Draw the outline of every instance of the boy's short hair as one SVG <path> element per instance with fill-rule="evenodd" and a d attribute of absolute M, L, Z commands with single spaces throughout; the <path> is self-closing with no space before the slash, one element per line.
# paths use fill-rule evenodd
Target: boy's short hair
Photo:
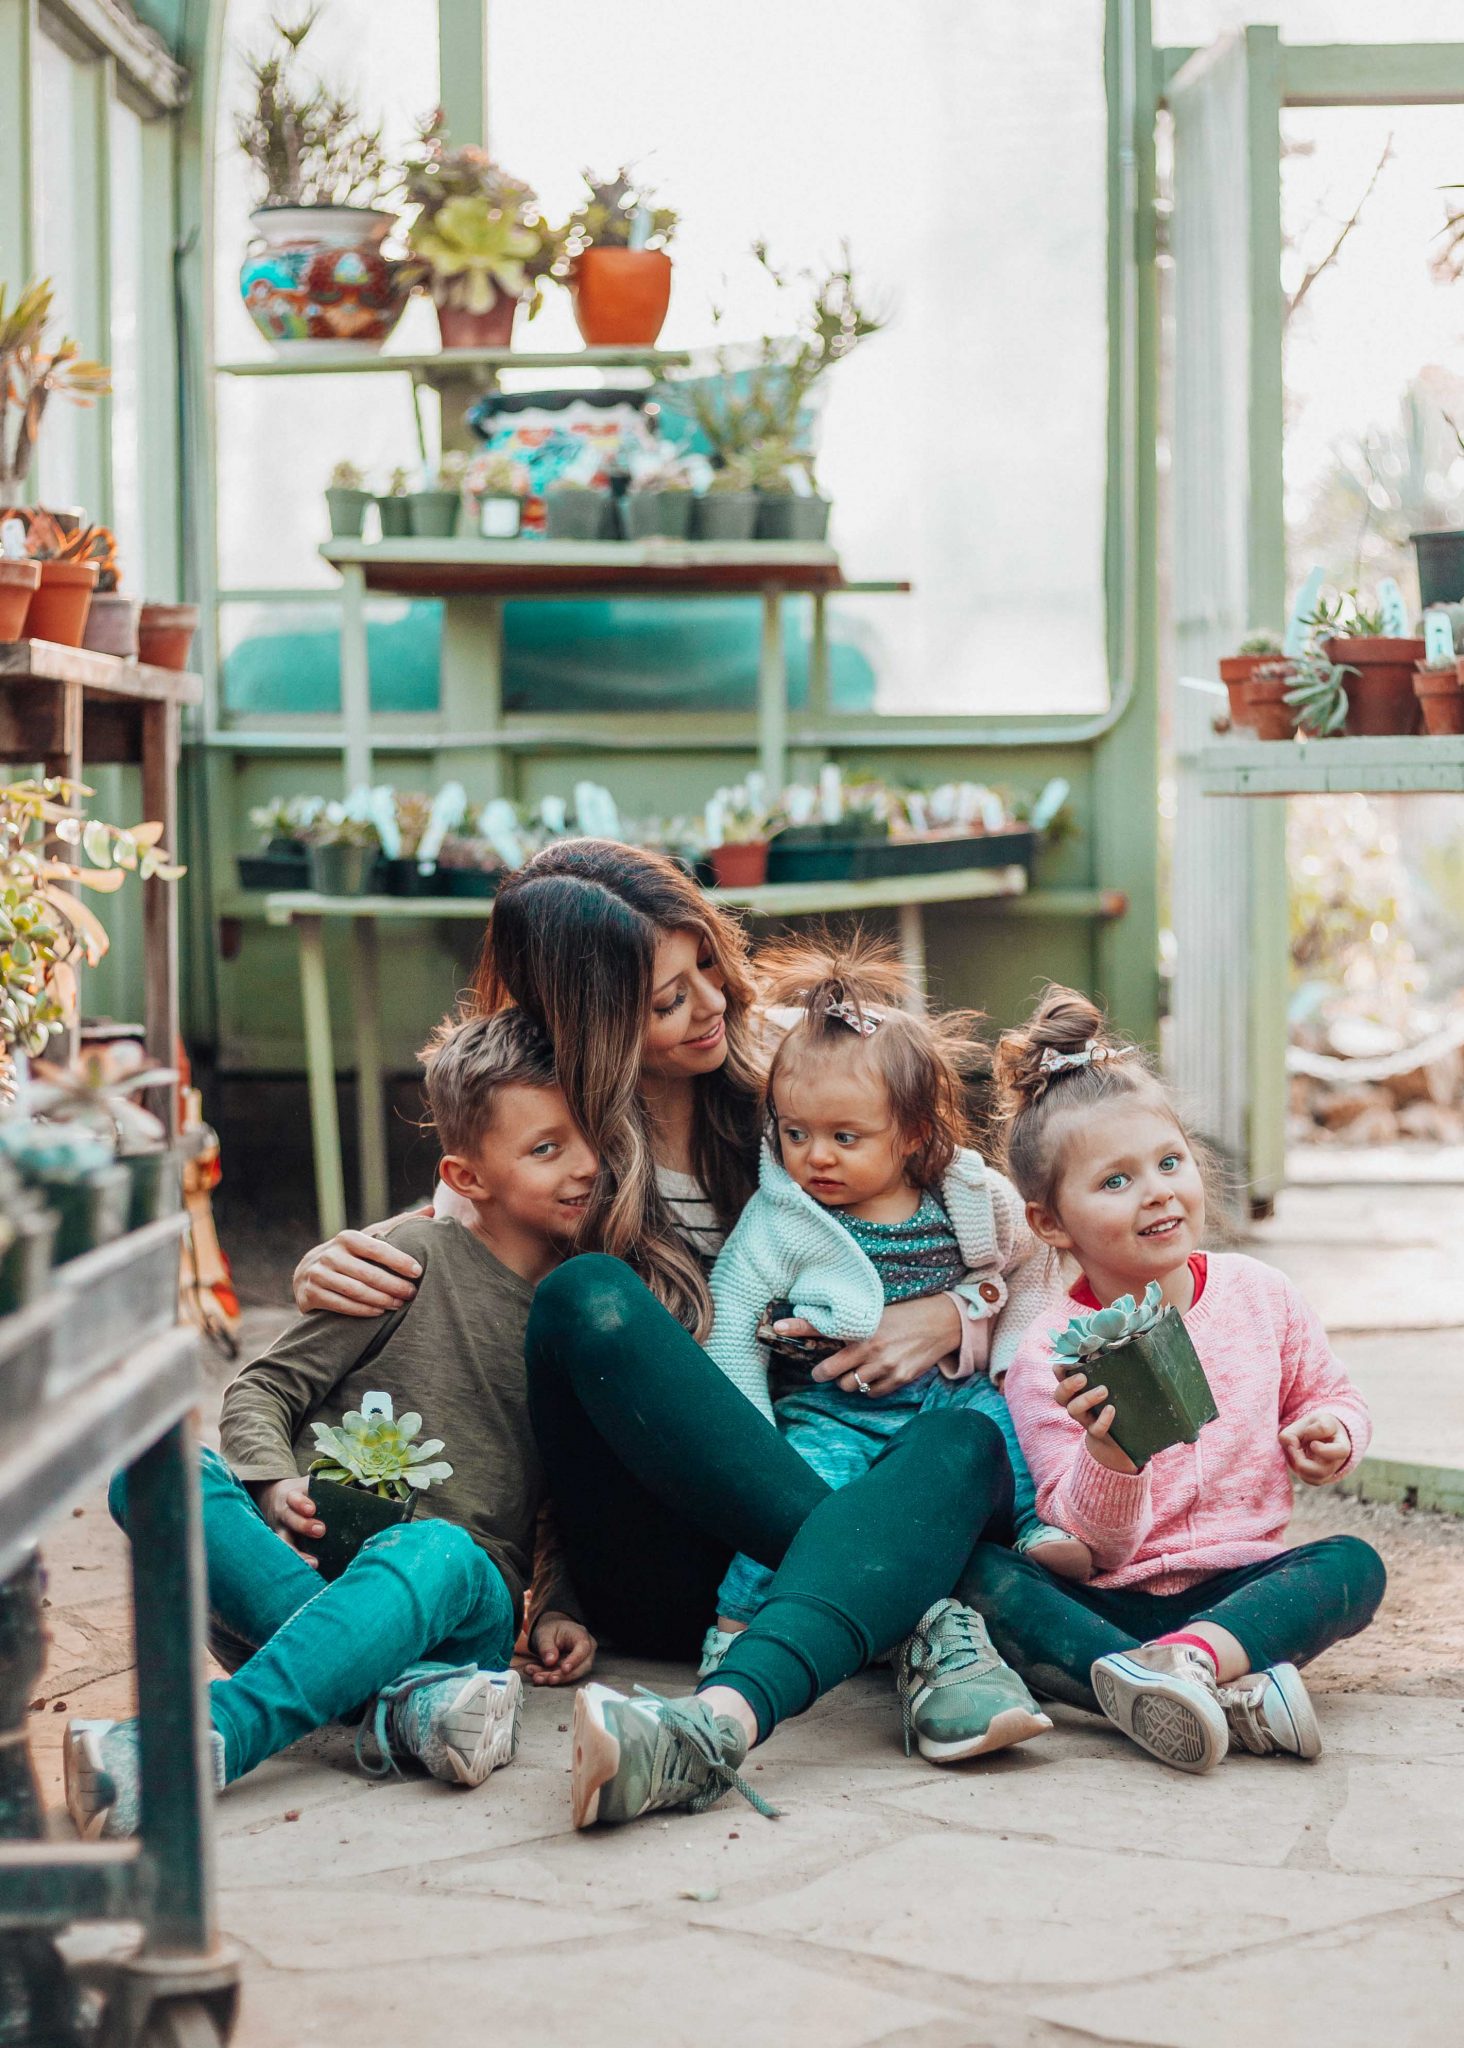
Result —
<path fill-rule="evenodd" d="M 493 1014 L 446 1018 L 422 1051 L 429 1117 L 444 1153 L 472 1156 L 491 1125 L 499 1091 L 513 1085 L 547 1088 L 557 1085 L 553 1049 L 545 1033 L 521 1010 L 512 1007 Z"/>

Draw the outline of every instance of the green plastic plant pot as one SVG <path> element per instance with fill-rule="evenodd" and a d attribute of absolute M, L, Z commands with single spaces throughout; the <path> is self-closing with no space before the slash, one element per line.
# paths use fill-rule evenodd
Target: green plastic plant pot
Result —
<path fill-rule="evenodd" d="M 1167 1308 L 1153 1329 L 1081 1365 L 1091 1384 L 1106 1384 L 1115 1413 L 1110 1432 L 1113 1440 L 1141 1470 L 1153 1456 L 1177 1444 L 1195 1442 L 1203 1426 L 1219 1413 L 1203 1367 L 1181 1316 L 1173 1307 Z"/>
<path fill-rule="evenodd" d="M 759 498 L 757 539 L 791 542 L 822 542 L 827 538 L 831 501 L 815 496 L 761 494 Z"/>
<path fill-rule="evenodd" d="M 503 872 L 478 869 L 453 869 L 442 871 L 446 876 L 447 884 L 446 893 L 451 897 L 487 900 L 495 896 Z"/>
<path fill-rule="evenodd" d="M 614 501 L 608 492 L 592 490 L 567 490 L 551 488 L 545 495 L 546 535 L 550 541 L 596 541 L 616 538 L 617 529 Z"/>
<path fill-rule="evenodd" d="M 37 1206 L 28 1209 L 13 1219 L 15 1235 L 0 1261 L 0 1314 L 6 1314 L 28 1305 L 47 1292 L 50 1282 L 50 1273 L 59 1220 L 54 1210 Z"/>
<path fill-rule="evenodd" d="M 339 897 L 359 896 L 364 893 L 376 860 L 375 849 L 342 844 L 311 846 L 309 851 L 311 887 L 317 894 Z"/>
<path fill-rule="evenodd" d="M 371 501 L 371 495 L 363 490 L 334 487 L 325 491 L 332 538 L 361 538 L 367 508 Z"/>
<path fill-rule="evenodd" d="M 629 492 L 621 508 L 628 538 L 634 540 L 661 538 L 685 540 L 689 538 L 696 501 L 693 494 L 686 490 Z"/>
<path fill-rule="evenodd" d="M 177 1211 L 181 1197 L 179 1163 L 175 1153 L 165 1150 L 122 1155 L 118 1163 L 128 1172 L 131 1182 L 131 1195 L 127 1225 L 128 1230 L 139 1229 Z"/>
<path fill-rule="evenodd" d="M 414 537 L 448 539 L 456 536 L 461 510 L 461 498 L 458 492 L 437 490 L 414 493 L 406 501 L 410 509 L 411 532 Z"/>
<path fill-rule="evenodd" d="M 123 1166 L 113 1164 L 73 1183 L 49 1180 L 42 1183 L 46 1203 L 55 1211 L 58 1221 L 53 1260 L 59 1265 L 121 1237 L 127 1228 L 132 1194 L 132 1178 Z"/>
<path fill-rule="evenodd" d="M 380 533 L 383 540 L 408 537 L 412 534 L 411 504 L 408 496 L 377 496 L 375 501 L 379 515 Z"/>
<path fill-rule="evenodd" d="M 365 1544 L 374 1535 L 412 1519 L 418 1502 L 415 1494 L 405 1502 L 314 1475 L 303 1480 L 327 1534 L 310 1545 L 322 1578 L 328 1582 L 340 1577 Z"/>
<path fill-rule="evenodd" d="M 753 541 L 756 533 L 760 501 L 756 492 L 710 492 L 697 498 L 694 507 L 692 528 L 693 538 L 704 542 L 741 543 Z"/>

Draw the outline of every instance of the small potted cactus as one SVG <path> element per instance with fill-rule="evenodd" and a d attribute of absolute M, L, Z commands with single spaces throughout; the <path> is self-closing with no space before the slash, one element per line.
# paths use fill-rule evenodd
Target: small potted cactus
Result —
<path fill-rule="evenodd" d="M 411 533 L 416 538 L 452 539 L 456 535 L 462 508 L 462 488 L 468 459 L 459 452 L 451 451 L 442 456 L 434 482 L 408 496 Z"/>
<path fill-rule="evenodd" d="M 372 496 L 366 489 L 364 475 L 358 467 L 347 461 L 340 461 L 332 470 L 326 492 L 331 537 L 335 539 L 361 539 L 366 511 Z"/>
<path fill-rule="evenodd" d="M 546 534 L 549 541 L 596 541 L 616 539 L 619 531 L 614 497 L 607 489 L 571 480 L 563 480 L 549 487 L 545 494 Z"/>
<path fill-rule="evenodd" d="M 437 864 L 448 896 L 489 900 L 496 892 L 506 868 L 501 856 L 486 838 L 450 834 L 444 840 Z"/>
<path fill-rule="evenodd" d="M 1251 682 L 1262 670 L 1279 682 L 1285 675 L 1285 661 L 1282 641 L 1274 632 L 1251 632 L 1242 641 L 1235 655 L 1221 658 L 1218 664 L 1219 678 L 1228 691 L 1231 725 L 1238 730 L 1254 730 L 1255 714 L 1248 695 Z"/>
<path fill-rule="evenodd" d="M 338 897 L 358 896 L 367 892 L 380 847 L 379 831 L 372 821 L 348 815 L 339 803 L 326 804 L 306 828 L 311 888 L 319 895 Z"/>
<path fill-rule="evenodd" d="M 1387 605 L 1381 593 L 1377 605 L 1366 604 L 1356 590 L 1349 590 L 1329 602 L 1320 602 L 1309 623 L 1312 640 L 1324 644 L 1326 656 L 1350 675 L 1345 731 L 1348 736 L 1405 736 L 1418 731 L 1421 706 L 1413 688 L 1414 665 L 1425 657 L 1424 640 L 1388 629 Z"/>
<path fill-rule="evenodd" d="M 510 540 L 518 537 L 521 527 L 526 483 L 520 467 L 506 454 L 488 452 L 475 457 L 468 465 L 464 480 L 464 490 L 474 514 L 479 535 L 487 540 Z"/>
<path fill-rule="evenodd" d="M 308 1469 L 310 1497 L 327 1534 L 313 1545 L 322 1579 L 339 1578 L 369 1538 L 411 1518 L 423 1491 L 452 1477 L 453 1466 L 437 1457 L 444 1447 L 441 1440 L 414 1441 L 422 1427 L 421 1415 L 411 1412 L 395 1419 L 390 1395 L 370 1392 L 363 1397 L 360 1410 L 347 1411 L 336 1425 L 315 1421 L 311 1426 L 317 1452 Z"/>
<path fill-rule="evenodd" d="M 686 540 L 690 537 L 695 501 L 690 472 L 685 462 L 672 459 L 638 471 L 632 478 L 621 510 L 629 540 L 660 538 Z"/>
<path fill-rule="evenodd" d="M 400 465 L 390 472 L 386 491 L 375 495 L 382 540 L 410 537 L 412 530 L 409 471 Z"/>
<path fill-rule="evenodd" d="M 718 793 L 707 805 L 705 824 L 708 857 L 718 888 L 731 889 L 757 887 L 766 883 L 770 840 L 775 827 L 769 814 L 744 784 Z"/>
<path fill-rule="evenodd" d="M 1415 668 L 1414 689 L 1421 705 L 1426 733 L 1438 736 L 1457 736 L 1464 733 L 1464 690 L 1461 686 L 1460 664 L 1456 655 L 1453 618 L 1448 610 L 1437 608 L 1425 612 L 1425 655 Z"/>
<path fill-rule="evenodd" d="M 1141 1303 L 1130 1294 L 1120 1297 L 1108 1307 L 1071 1320 L 1064 1330 L 1052 1333 L 1057 1375 L 1084 1372 L 1090 1384 L 1105 1384 L 1115 1413 L 1109 1436 L 1139 1470 L 1165 1448 L 1196 1441 L 1203 1426 L 1219 1414 L 1202 1365 L 1179 1311 L 1163 1302 L 1159 1282 L 1150 1282 Z"/>
<path fill-rule="evenodd" d="M 1341 736 L 1348 722 L 1350 704 L 1348 678 L 1356 673 L 1332 659 L 1327 643 L 1312 641 L 1290 664 L 1281 705 L 1259 704 L 1257 728 L 1261 739 L 1288 738 L 1293 728 L 1310 740 Z M 1267 679 L 1260 675 L 1249 686 L 1254 701 Z M 1289 722 L 1282 728 L 1282 711 Z"/>
<path fill-rule="evenodd" d="M 758 443 L 748 450 L 749 469 L 759 502 L 757 536 L 760 540 L 821 542 L 827 539 L 831 502 L 818 492 L 810 456 L 784 437 L 772 437 Z"/>
<path fill-rule="evenodd" d="M 277 797 L 249 811 L 249 822 L 261 837 L 259 851 L 236 858 L 240 887 L 246 890 L 303 891 L 311 886 L 306 833 L 311 822 L 325 806 L 324 799 L 316 797 L 286 799 Z"/>
<path fill-rule="evenodd" d="M 760 500 L 753 486 L 750 468 L 744 457 L 732 456 L 714 472 L 707 489 L 696 501 L 693 520 L 693 538 L 706 542 L 739 543 L 752 541 L 756 534 Z"/>

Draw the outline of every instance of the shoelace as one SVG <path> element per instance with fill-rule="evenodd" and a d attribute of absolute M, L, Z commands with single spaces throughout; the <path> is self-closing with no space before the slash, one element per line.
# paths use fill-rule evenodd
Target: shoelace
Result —
<path fill-rule="evenodd" d="M 763 1798 L 720 1754 L 712 1716 L 707 1708 L 702 1710 L 714 1727 L 706 1727 L 688 1705 L 666 1698 L 637 1683 L 632 1694 L 652 1702 L 658 1710 L 658 1721 L 670 1739 L 660 1765 L 661 1787 L 675 1791 L 694 1787 L 689 1801 L 676 1800 L 694 1814 L 708 1810 L 729 1790 L 739 1793 L 763 1818 L 778 1818 L 781 1811 Z"/>
<path fill-rule="evenodd" d="M 357 1732 L 354 1749 L 357 1764 L 366 1775 L 383 1778 L 392 1773 L 403 1775 L 392 1751 L 390 1738 L 392 1710 L 403 1703 L 416 1691 L 424 1687 L 475 1676 L 478 1666 L 465 1666 L 410 1675 L 383 1687 L 376 1696 L 373 1712 L 363 1720 Z M 364 1754 L 364 1746 L 368 1733 L 374 1738 L 378 1753 L 377 1763 L 368 1763 Z"/>
<path fill-rule="evenodd" d="M 901 1700 L 902 1730 L 906 1757 L 912 1755 L 912 1697 L 922 1686 L 933 1690 L 997 1668 L 1001 1662 L 988 1636 L 983 1619 L 975 1611 L 955 1601 L 945 1601 L 928 1610 L 902 1646 L 897 1666 L 897 1689 Z"/>

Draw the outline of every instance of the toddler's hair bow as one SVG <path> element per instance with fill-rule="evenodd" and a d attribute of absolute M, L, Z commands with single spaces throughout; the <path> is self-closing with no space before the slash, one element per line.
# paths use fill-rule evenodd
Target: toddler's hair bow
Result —
<path fill-rule="evenodd" d="M 1084 1068 L 1096 1063 L 1121 1060 L 1131 1055 L 1135 1049 L 1131 1046 L 1116 1047 L 1094 1040 L 1089 1040 L 1077 1052 L 1062 1052 L 1050 1047 L 1044 1049 L 1039 1062 L 1039 1073 L 1050 1077 L 1063 1071 Z"/>
<path fill-rule="evenodd" d="M 861 1011 L 848 1001 L 830 1001 L 826 1007 L 826 1015 L 843 1023 L 865 1038 L 873 1036 L 882 1020 L 879 1016 L 866 1011 Z"/>

